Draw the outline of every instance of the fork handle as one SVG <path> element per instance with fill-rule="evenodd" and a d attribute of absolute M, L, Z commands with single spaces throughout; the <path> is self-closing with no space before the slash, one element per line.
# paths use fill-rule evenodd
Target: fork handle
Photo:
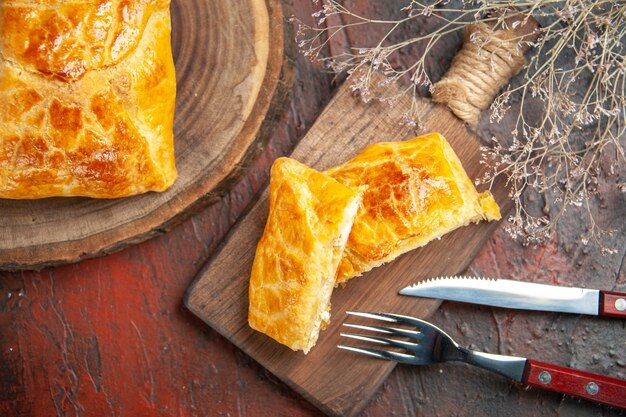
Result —
<path fill-rule="evenodd" d="M 528 359 L 522 382 L 526 384 L 541 388 L 590 400 L 596 402 L 620 408 L 626 409 L 626 381 L 618 379 L 549 364 Z"/>

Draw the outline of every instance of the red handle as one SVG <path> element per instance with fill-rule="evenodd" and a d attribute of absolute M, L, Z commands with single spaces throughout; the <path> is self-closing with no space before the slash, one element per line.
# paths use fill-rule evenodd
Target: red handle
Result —
<path fill-rule="evenodd" d="M 613 317 L 626 318 L 626 293 L 600 291 L 600 309 L 599 314 L 602 316 L 608 316 Z"/>
<path fill-rule="evenodd" d="M 582 398 L 620 408 L 626 409 L 626 381 L 581 371 L 540 362 L 528 359 L 522 382 L 534 386 Z"/>

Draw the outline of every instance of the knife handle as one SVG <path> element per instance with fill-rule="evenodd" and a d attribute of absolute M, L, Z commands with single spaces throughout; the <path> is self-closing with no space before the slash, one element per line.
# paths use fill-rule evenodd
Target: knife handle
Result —
<path fill-rule="evenodd" d="M 599 316 L 605 316 L 622 318 L 626 318 L 626 293 L 612 292 L 604 291 L 600 291 L 600 307 Z"/>
<path fill-rule="evenodd" d="M 626 409 L 626 381 L 622 380 L 549 364 L 528 359 L 522 382 L 526 384 L 541 388 L 590 400 L 596 402 L 620 408 Z"/>

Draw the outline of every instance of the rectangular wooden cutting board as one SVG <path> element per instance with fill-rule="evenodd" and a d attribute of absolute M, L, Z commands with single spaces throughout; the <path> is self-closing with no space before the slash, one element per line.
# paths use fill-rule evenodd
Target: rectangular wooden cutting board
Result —
<path fill-rule="evenodd" d="M 426 318 L 438 308 L 439 301 L 397 295 L 399 289 L 414 282 L 432 277 L 459 273 L 467 267 L 483 243 L 497 226 L 496 222 L 475 224 L 457 230 L 442 238 L 347 283 L 345 287 L 335 289 L 332 296 L 331 324 L 321 334 L 317 344 L 308 355 L 292 351 L 247 326 L 248 282 L 256 246 L 265 226 L 268 210 L 268 192 L 267 188 L 251 209 L 233 228 L 216 254 L 205 266 L 187 292 L 185 303 L 190 310 L 208 324 L 327 414 L 335 416 L 354 416 L 362 410 L 394 367 L 394 363 L 365 357 L 335 348 L 341 342 L 339 333 L 346 318 L 345 310 L 384 311 Z M 417 100 L 418 111 L 424 130 L 418 133 L 404 123 L 405 112 L 411 105 L 411 96 L 402 96 L 394 106 L 376 101 L 365 104 L 352 94 L 348 81 L 344 84 L 294 151 L 292 157 L 321 171 L 346 161 L 371 143 L 408 139 L 428 131 L 438 131 L 448 139 L 472 179 L 480 177 L 485 167 L 479 164 L 480 156 L 478 139 L 444 107 L 425 99 Z M 501 180 L 491 190 L 505 215 L 512 205 Z"/>

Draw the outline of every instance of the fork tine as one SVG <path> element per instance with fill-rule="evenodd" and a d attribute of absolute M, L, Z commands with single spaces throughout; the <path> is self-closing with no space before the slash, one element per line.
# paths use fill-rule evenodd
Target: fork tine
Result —
<path fill-rule="evenodd" d="M 395 361 L 401 363 L 414 364 L 416 358 L 412 355 L 402 353 L 392 352 L 376 349 L 353 347 L 354 346 L 337 345 L 338 348 L 367 355 L 370 356 L 388 360 Z"/>
<path fill-rule="evenodd" d="M 341 325 L 348 327 L 371 331 L 376 332 L 388 334 L 393 334 L 390 327 L 364 325 L 348 323 L 344 323 Z"/>
<path fill-rule="evenodd" d="M 346 323 L 343 323 L 344 326 L 364 330 L 394 335 L 401 336 L 409 338 L 416 340 L 421 340 L 422 338 L 421 332 L 414 330 L 403 329 L 391 327 L 375 326 Z"/>
<path fill-rule="evenodd" d="M 432 324 L 428 322 L 409 316 L 390 313 L 370 312 L 346 311 L 347 314 L 368 318 L 380 320 L 402 324 L 414 326 L 418 328 L 429 329 L 434 330 L 443 334 L 447 336 L 447 335 L 443 330 Z"/>
<path fill-rule="evenodd" d="M 387 321 L 396 322 L 398 321 L 394 318 L 392 317 L 388 317 L 391 315 L 387 313 L 363 312 L 355 311 L 346 311 L 346 314 L 369 318 L 377 319 Z"/>
<path fill-rule="evenodd" d="M 414 343 L 399 340 L 387 339 L 379 337 L 358 335 L 354 334 L 340 333 L 340 336 L 351 338 L 368 342 L 377 343 L 385 345 L 390 346 L 407 349 L 407 350 L 414 351 L 420 346 Z"/>

